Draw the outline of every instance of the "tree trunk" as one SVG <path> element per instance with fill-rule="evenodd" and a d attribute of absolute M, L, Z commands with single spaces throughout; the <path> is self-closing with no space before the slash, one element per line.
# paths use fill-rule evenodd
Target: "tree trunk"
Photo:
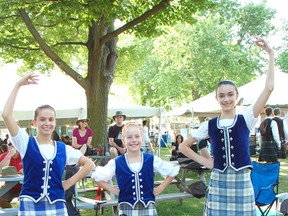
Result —
<path fill-rule="evenodd" d="M 89 54 L 88 61 L 88 74 L 85 79 L 87 84 L 85 89 L 86 93 L 87 105 L 87 113 L 90 120 L 89 125 L 93 131 L 93 139 L 92 144 L 95 148 L 100 144 L 107 144 L 107 131 L 108 127 L 107 123 L 108 103 L 108 97 L 111 85 L 113 81 L 114 76 L 117 57 L 116 47 L 117 43 L 117 38 L 113 38 L 113 39 L 102 45 L 100 41 L 102 35 L 105 35 L 109 29 L 107 26 L 99 24 L 93 23 L 92 27 L 91 27 L 89 32 L 88 47 Z"/>

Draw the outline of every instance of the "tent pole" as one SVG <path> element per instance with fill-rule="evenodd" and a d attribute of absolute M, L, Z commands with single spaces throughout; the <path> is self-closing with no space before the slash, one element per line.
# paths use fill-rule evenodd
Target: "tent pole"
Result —
<path fill-rule="evenodd" d="M 161 148 L 160 143 L 162 135 L 161 130 L 162 116 L 163 111 L 163 107 L 160 107 L 159 110 L 160 110 L 159 125 L 159 137 L 157 141 L 157 148 L 158 146 L 157 156 L 160 157 L 160 150 Z"/>

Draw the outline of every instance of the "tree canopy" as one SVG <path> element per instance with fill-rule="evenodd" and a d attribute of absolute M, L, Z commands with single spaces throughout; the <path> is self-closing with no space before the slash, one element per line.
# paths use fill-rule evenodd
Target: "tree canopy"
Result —
<path fill-rule="evenodd" d="M 87 100 L 87 108 L 90 121 L 90 126 L 93 130 L 93 145 L 107 142 L 107 130 L 106 126 L 107 114 L 108 94 L 115 75 L 115 67 L 118 56 L 117 47 L 118 36 L 125 32 L 141 36 L 149 37 L 163 34 L 162 25 L 173 25 L 179 21 L 194 24 L 198 19 L 194 16 L 196 12 L 205 11 L 212 8 L 216 8 L 219 3 L 223 4 L 229 1 L 207 0 L 139 0 L 135 1 L 129 0 L 116 0 L 112 1 L 102 0 L 95 1 L 85 0 L 61 1 L 57 0 L 45 1 L 26 1 L 16 0 L 10 1 L 0 0 L 0 35 L 0 57 L 7 63 L 23 60 L 23 66 L 20 71 L 24 73 L 37 70 L 43 73 L 49 73 L 57 66 L 85 89 Z M 123 25 L 119 27 L 113 26 L 116 20 L 122 21 Z"/>
<path fill-rule="evenodd" d="M 210 11 L 210 13 L 197 13 L 197 21 L 194 25 L 184 22 L 179 22 L 173 26 L 161 26 L 165 34 L 151 40 L 135 37 L 133 41 L 122 46 L 119 53 L 124 55 L 126 58 L 121 58 L 117 66 L 120 71 L 122 81 L 130 83 L 132 92 L 140 99 L 141 103 L 156 106 L 163 106 L 169 109 L 172 106 L 196 99 L 214 90 L 216 83 L 223 79 L 233 79 L 238 85 L 242 85 L 250 81 L 258 75 L 263 73 L 263 67 L 259 50 L 252 44 L 251 39 L 253 35 L 259 35 L 265 37 L 274 30 L 274 26 L 270 22 L 276 12 L 263 4 L 250 4 L 245 6 L 241 6 L 236 4 L 232 5 L 231 10 L 226 16 L 222 15 L 224 8 L 219 7 L 218 10 Z M 123 70 L 124 65 L 127 65 L 126 60 L 127 59 L 132 67 L 128 69 L 129 74 L 125 76 L 127 69 Z M 131 57 L 127 57 L 127 46 L 136 52 L 129 53 Z M 136 64 L 132 61 L 135 59 Z"/>

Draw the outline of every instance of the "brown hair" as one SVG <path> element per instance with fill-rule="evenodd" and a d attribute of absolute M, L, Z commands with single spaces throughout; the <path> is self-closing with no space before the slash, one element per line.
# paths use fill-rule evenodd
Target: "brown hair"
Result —
<path fill-rule="evenodd" d="M 268 116 L 274 115 L 273 114 L 273 109 L 271 107 L 267 107 L 265 110 L 265 114 Z"/>
<path fill-rule="evenodd" d="M 230 85 L 234 86 L 236 93 L 239 94 L 237 86 L 233 81 L 229 80 L 223 80 L 219 82 L 216 88 L 216 94 L 217 96 L 217 91 L 219 86 L 224 85 Z"/>
<path fill-rule="evenodd" d="M 40 110 L 47 109 L 49 109 L 53 111 L 54 113 L 55 119 L 56 117 L 56 112 L 54 108 L 52 106 L 48 105 L 42 105 L 38 107 L 37 107 L 35 111 L 34 112 L 34 119 L 35 121 L 38 115 Z"/>

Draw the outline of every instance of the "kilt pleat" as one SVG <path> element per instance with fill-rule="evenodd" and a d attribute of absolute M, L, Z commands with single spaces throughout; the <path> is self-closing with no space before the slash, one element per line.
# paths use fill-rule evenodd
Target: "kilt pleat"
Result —
<path fill-rule="evenodd" d="M 57 202 L 53 204 L 50 204 L 47 198 L 42 198 L 39 202 L 35 203 L 31 199 L 27 198 L 20 198 L 20 204 L 18 214 L 18 216 L 34 216 L 38 215 L 45 216 L 55 216 L 59 215 L 64 216 L 68 216 L 67 210 L 66 207 L 65 202 L 61 201 Z"/>
<path fill-rule="evenodd" d="M 145 207 L 142 202 L 138 202 L 133 209 L 129 204 L 123 203 L 119 204 L 118 209 L 119 207 L 119 211 L 118 215 L 123 216 L 157 216 L 157 211 L 155 205 L 155 203 L 150 203 L 145 209 Z"/>
<path fill-rule="evenodd" d="M 242 215 L 249 216 L 256 216 L 256 211 L 254 197 L 254 193 L 252 183 L 250 177 L 250 169 L 245 169 L 238 171 L 236 171 L 229 166 L 224 173 L 222 173 L 216 170 L 212 170 L 209 186 L 209 190 L 207 194 L 205 204 L 204 211 L 203 215 L 208 216 L 238 216 Z"/>

